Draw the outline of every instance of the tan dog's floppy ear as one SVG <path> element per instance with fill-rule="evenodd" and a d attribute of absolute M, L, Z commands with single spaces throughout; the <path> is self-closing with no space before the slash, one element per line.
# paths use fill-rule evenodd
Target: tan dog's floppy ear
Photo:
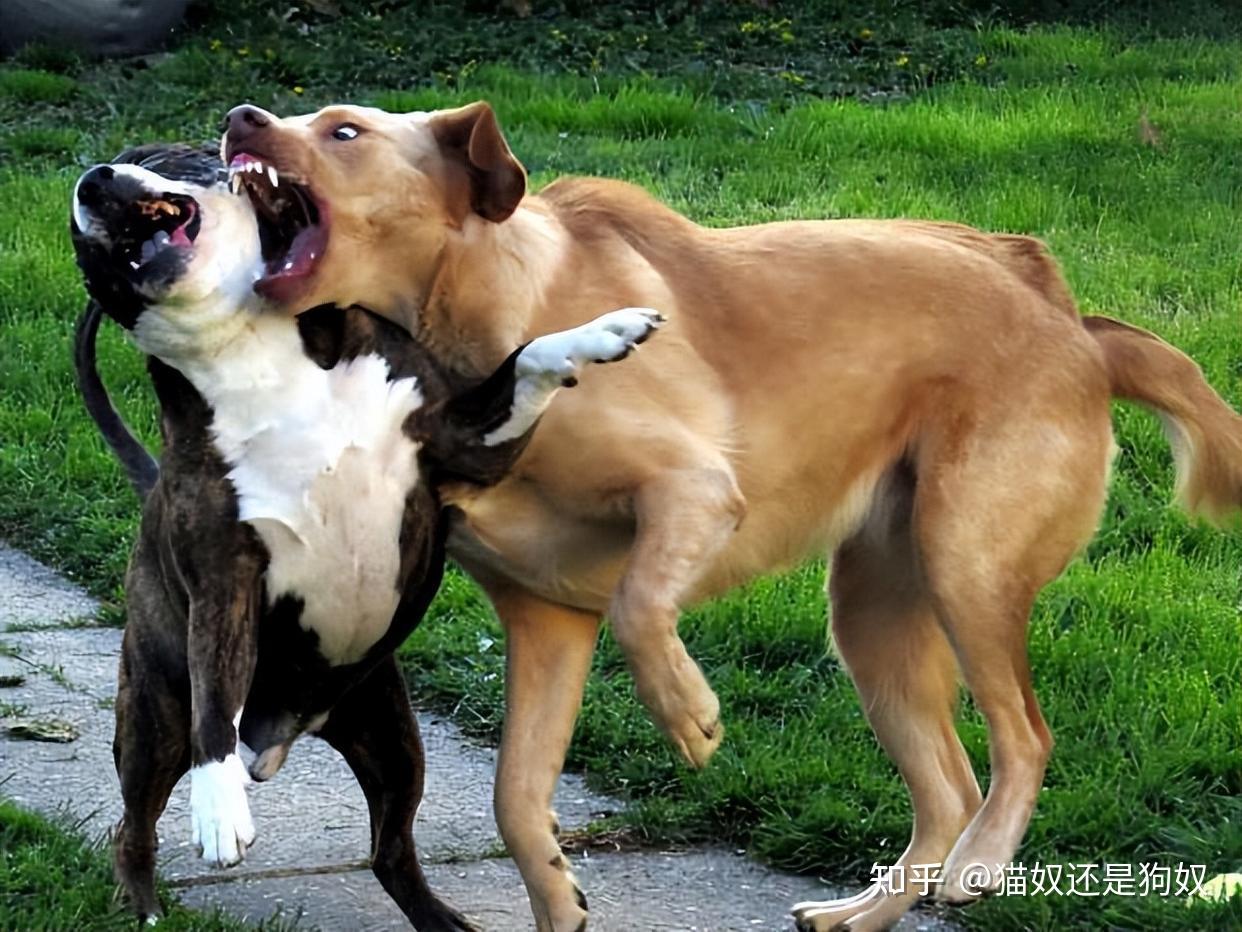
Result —
<path fill-rule="evenodd" d="M 501 131 L 491 106 L 486 101 L 479 101 L 460 108 L 438 112 L 429 123 L 445 156 L 464 165 L 469 174 L 471 189 L 471 205 L 474 211 L 489 221 L 502 222 L 514 212 L 526 191 L 526 176 L 524 168 L 511 151 Z"/>

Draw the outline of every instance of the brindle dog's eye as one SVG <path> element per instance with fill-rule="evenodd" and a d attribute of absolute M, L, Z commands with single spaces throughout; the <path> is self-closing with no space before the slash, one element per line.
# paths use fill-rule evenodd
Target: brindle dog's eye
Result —
<path fill-rule="evenodd" d="M 335 140 L 347 141 L 355 139 L 360 135 L 361 131 L 356 125 L 346 123 L 341 125 L 334 129 L 331 135 Z"/>

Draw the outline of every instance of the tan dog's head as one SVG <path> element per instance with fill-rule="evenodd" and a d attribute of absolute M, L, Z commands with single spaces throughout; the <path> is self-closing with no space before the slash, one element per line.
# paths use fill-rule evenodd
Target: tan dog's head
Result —
<path fill-rule="evenodd" d="M 267 272 L 254 287 L 265 297 L 293 313 L 324 303 L 361 304 L 391 316 L 403 305 L 422 301 L 430 288 L 446 238 L 476 216 L 497 224 L 512 215 L 526 191 L 526 173 L 507 145 L 489 105 L 479 102 L 454 110 L 395 114 L 372 108 L 334 105 L 313 114 L 283 119 L 247 104 L 229 112 L 221 150 L 234 187 L 246 189 L 258 209 Z"/>

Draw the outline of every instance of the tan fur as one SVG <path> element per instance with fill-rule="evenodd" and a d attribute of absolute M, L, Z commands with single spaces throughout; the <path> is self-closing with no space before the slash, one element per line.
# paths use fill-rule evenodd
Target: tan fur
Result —
<path fill-rule="evenodd" d="M 1113 396 L 1141 403 L 1161 413 L 1174 453 L 1177 466 L 1176 499 L 1181 508 L 1218 523 L 1232 516 L 1242 498 L 1242 419 L 1208 386 L 1195 362 L 1147 331 L 1104 317 L 1085 317 L 1084 325 L 1104 350 Z"/>
<path fill-rule="evenodd" d="M 501 830 L 527 882 L 539 929 L 576 930 L 586 914 L 563 871 L 549 867 L 555 848 L 547 815 L 599 618 L 607 612 L 648 709 L 690 763 L 702 766 L 722 739 L 715 697 L 676 634 L 677 613 L 686 606 L 816 553 L 833 552 L 834 634 L 877 734 L 911 788 L 916 829 L 903 863 L 946 862 L 940 897 L 960 902 L 980 894 L 959 883 L 963 864 L 1011 861 L 1030 817 L 1052 742 L 1031 687 L 1024 634 L 1033 598 L 1090 538 L 1102 510 L 1111 455 L 1110 397 L 1133 397 L 1170 415 L 1188 438 L 1183 500 L 1213 514 L 1242 503 L 1239 423 L 1186 359 L 1149 334 L 1090 318 L 1085 327 L 1055 263 L 1037 240 L 942 223 L 868 220 L 778 223 L 731 229 L 701 228 L 629 184 L 570 178 L 517 201 L 512 157 L 487 109 L 475 106 L 441 114 L 392 115 L 346 108 L 270 126 L 268 151 L 282 172 L 294 165 L 330 207 L 334 225 L 325 261 L 296 304 L 359 303 L 401 322 L 462 371 L 483 373 L 522 341 L 624 304 L 656 306 L 670 322 L 630 365 L 611 368 L 554 404 L 513 476 L 493 490 L 457 489 L 448 496 L 460 510 L 451 550 L 492 596 L 513 641 L 497 803 Z M 797 919 L 804 928 L 882 929 L 901 916 L 910 900 L 874 892 L 868 900 L 800 905 Z M 988 720 L 994 769 L 983 800 L 952 726 L 958 671 Z M 341 118 L 365 128 L 347 149 L 327 136 Z"/>

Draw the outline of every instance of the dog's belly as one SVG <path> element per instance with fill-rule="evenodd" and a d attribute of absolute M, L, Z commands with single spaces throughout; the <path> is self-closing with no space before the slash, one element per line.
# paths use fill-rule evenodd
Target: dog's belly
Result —
<path fill-rule="evenodd" d="M 481 583 L 492 577 L 511 581 L 548 600 L 590 611 L 605 612 L 627 565 L 634 540 L 633 521 L 585 518 L 556 509 L 525 483 L 503 483 L 497 487 L 452 499 L 459 512 L 452 523 L 448 545 L 450 555 Z M 808 520 L 803 508 L 773 495 L 758 499 L 740 528 L 709 562 L 699 567 L 700 573 L 686 593 L 682 609 L 720 595 L 763 574 L 789 569 L 806 558 L 827 554 L 861 525 L 866 515 L 884 498 L 883 484 L 875 472 L 867 472 L 841 488 L 821 486 L 797 502 L 815 501 L 814 520 Z"/>
<path fill-rule="evenodd" d="M 400 538 L 408 496 L 419 480 L 418 445 L 403 433 L 403 422 L 422 401 L 415 379 L 388 381 L 388 364 L 375 355 L 344 363 L 314 379 L 311 391 L 295 402 L 297 410 L 278 412 L 271 422 L 247 438 L 230 474 L 238 494 L 239 518 L 255 527 L 270 554 L 265 580 L 268 605 L 285 596 L 301 600 L 300 626 L 317 635 L 319 652 L 333 666 L 358 661 L 388 630 L 402 592 Z"/>
<path fill-rule="evenodd" d="M 480 582 L 496 578 L 510 580 L 547 599 L 586 610 L 604 612 L 622 573 L 633 541 L 633 521 L 589 519 L 558 508 L 526 483 L 510 480 L 489 489 L 450 488 L 442 491 L 446 503 L 456 507 L 448 541 L 449 554 Z"/>

